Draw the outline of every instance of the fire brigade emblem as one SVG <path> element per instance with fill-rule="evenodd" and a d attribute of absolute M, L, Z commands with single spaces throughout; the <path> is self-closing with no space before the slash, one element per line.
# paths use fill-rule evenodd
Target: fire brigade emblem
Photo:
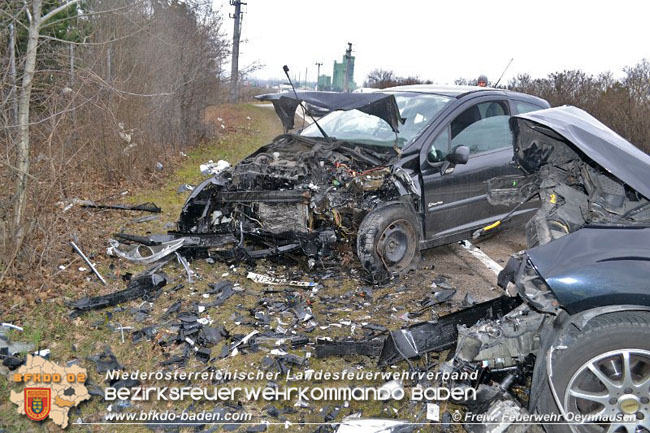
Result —
<path fill-rule="evenodd" d="M 24 388 L 25 415 L 32 420 L 39 421 L 46 419 L 50 413 L 51 403 L 51 388 Z"/>

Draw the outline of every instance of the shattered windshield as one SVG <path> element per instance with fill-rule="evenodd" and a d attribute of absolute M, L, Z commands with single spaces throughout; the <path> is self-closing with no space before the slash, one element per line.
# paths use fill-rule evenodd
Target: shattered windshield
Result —
<path fill-rule="evenodd" d="M 388 123 L 378 117 L 364 113 L 358 110 L 342 111 L 333 112 L 318 120 L 320 125 L 328 136 L 347 141 L 375 146 L 392 147 L 395 141 L 395 134 Z M 406 93 L 394 93 L 401 117 L 405 119 L 404 124 L 400 124 L 397 136 L 399 147 L 403 147 L 418 135 L 423 129 L 453 98 L 448 96 L 405 92 Z M 301 135 L 309 137 L 322 137 L 321 133 L 313 123 L 302 131 Z"/>

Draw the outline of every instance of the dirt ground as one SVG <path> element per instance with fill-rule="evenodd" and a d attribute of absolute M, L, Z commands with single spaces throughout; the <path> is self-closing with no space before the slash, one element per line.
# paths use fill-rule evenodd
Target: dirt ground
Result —
<path fill-rule="evenodd" d="M 57 276 L 54 296 L 26 306 L 17 302 L 0 308 L 1 321 L 22 325 L 26 331 L 9 333 L 12 340 L 33 342 L 38 347 L 51 349 L 51 360 L 62 365 L 75 359 L 91 375 L 88 385 L 100 390 L 108 385 L 90 358 L 108 347 L 127 371 L 211 371 L 218 370 L 277 371 L 278 361 L 286 364 L 293 371 L 380 371 L 375 359 L 364 356 L 317 358 L 312 355 L 318 338 L 343 338 L 363 339 L 373 334 L 368 325 L 384 326 L 391 331 L 459 309 L 467 292 L 480 302 L 500 295 L 495 274 L 458 243 L 425 251 L 418 270 L 381 286 L 370 286 L 361 277 L 362 273 L 353 255 L 344 248 L 341 262 L 309 270 L 304 260 L 291 264 L 262 260 L 253 265 L 213 263 L 198 259 L 190 264 L 195 280 L 190 283 L 182 266 L 174 261 L 162 268 L 169 280 L 161 295 L 150 303 L 139 299 L 72 318 L 66 302 L 85 296 L 105 294 L 125 287 L 124 276 L 142 271 L 145 267 L 106 256 L 104 243 L 81 245 L 110 283 L 102 287 L 91 274 L 77 269 L 83 265 L 72 252 L 61 259 L 62 272 Z M 127 402 L 121 406 L 95 398 L 70 411 L 70 432 L 152 431 L 257 431 L 255 423 L 268 423 L 265 431 L 334 431 L 334 424 L 350 414 L 367 418 L 388 418 L 425 424 L 414 426 L 415 431 L 463 431 L 459 425 L 426 424 L 424 403 L 407 400 L 382 402 L 372 401 L 252 401 L 239 398 L 235 401 Z M 214 110 L 206 114 L 227 132 L 219 142 L 208 144 L 188 155 L 188 162 L 171 173 L 166 187 L 155 191 L 140 191 L 127 198 L 132 203 L 154 201 L 165 209 L 155 220 L 138 223 L 135 218 L 143 215 L 112 211 L 73 210 L 87 216 L 88 223 L 97 226 L 98 237 L 106 239 L 114 232 L 161 233 L 175 221 L 187 193 L 176 194 L 178 184 L 200 182 L 199 163 L 224 158 L 234 163 L 281 131 L 271 110 L 248 106 L 224 113 Z M 252 414 L 251 424 L 183 425 L 122 425 L 106 423 L 106 415 L 115 411 L 137 413 L 151 409 L 175 411 L 222 411 Z M 208 363 L 198 359 L 186 343 L 162 344 L 164 340 L 177 332 L 175 315 L 164 314 L 168 308 L 179 301 L 181 312 L 192 312 L 214 326 L 223 326 L 229 335 L 212 347 Z M 0 375 L 0 428 L 9 431 L 59 431 L 51 422 L 35 424 L 16 414 L 15 407 L 6 397 L 16 386 Z M 526 247 L 522 229 L 510 229 L 473 243 L 503 267 L 511 254 Z M 315 282 L 315 287 L 304 288 L 281 285 L 257 284 L 246 277 L 249 271 L 280 277 Z M 225 281 L 236 284 L 236 292 L 221 305 L 200 309 L 201 304 L 214 299 L 210 284 Z M 450 301 L 422 309 L 422 301 L 432 295 L 434 280 L 458 290 Z M 233 345 L 253 331 L 276 337 L 248 346 L 242 345 L 233 356 Z M 131 333 L 149 326 L 157 328 L 151 338 L 133 342 Z M 281 339 L 294 336 L 306 336 L 310 343 L 293 348 Z M 182 386 L 174 382 L 147 380 L 141 386 Z M 296 320 L 298 307 L 309 309 L 312 319 Z M 234 382 L 228 386 L 265 386 L 265 381 Z M 324 383 L 298 379 L 289 385 L 311 386 Z M 186 359 L 183 364 L 162 364 L 176 356 Z M 383 381 L 364 381 L 357 386 L 380 386 Z M 407 370 L 409 365 L 401 364 L 384 370 L 392 371 Z M 214 386 L 219 383 L 197 381 L 190 386 Z M 456 410 L 452 406 L 441 403 L 441 412 Z M 346 380 L 326 385 L 351 385 Z M 417 384 L 403 383 L 407 390 Z M 288 361 L 284 353 L 296 357 Z"/>

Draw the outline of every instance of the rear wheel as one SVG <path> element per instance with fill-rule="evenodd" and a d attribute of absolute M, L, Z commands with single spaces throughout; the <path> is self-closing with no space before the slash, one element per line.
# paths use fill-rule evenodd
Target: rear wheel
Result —
<path fill-rule="evenodd" d="M 361 264 L 376 282 L 382 282 L 388 279 L 391 275 L 400 273 L 414 268 L 419 261 L 420 255 L 419 245 L 420 237 L 419 223 L 415 215 L 403 206 L 399 205 L 391 205 L 374 211 L 366 215 L 359 228 L 357 239 L 357 251 Z"/>
<path fill-rule="evenodd" d="M 592 417 L 592 421 L 573 425 L 545 425 L 546 430 L 553 433 L 565 432 L 586 433 L 650 433 L 650 337 L 650 315 L 637 312 L 627 312 L 606 315 L 593 319 L 580 335 L 576 329 L 565 344 L 568 348 L 561 351 L 553 361 L 553 380 L 558 397 L 566 413 Z M 541 396 L 539 408 L 542 413 L 560 413 L 550 390 L 546 385 Z M 623 420 L 623 415 L 631 418 Z"/>

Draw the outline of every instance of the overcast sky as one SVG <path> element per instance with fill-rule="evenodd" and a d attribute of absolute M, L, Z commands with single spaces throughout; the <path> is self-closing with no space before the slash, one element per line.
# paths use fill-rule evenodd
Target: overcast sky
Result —
<path fill-rule="evenodd" d="M 510 59 L 515 59 L 503 78 L 505 82 L 520 73 L 528 73 L 535 77 L 542 77 L 553 71 L 578 68 L 593 74 L 610 71 L 619 77 L 623 67 L 634 65 L 644 58 L 650 58 L 650 1 L 595 1 L 570 0 L 516 1 L 365 0 L 247 0 L 243 22 L 240 67 L 256 62 L 265 66 L 253 75 L 259 78 L 278 78 L 283 76 L 282 65 L 287 64 L 293 75 L 303 74 L 308 67 L 308 79 L 315 80 L 316 62 L 322 62 L 321 74 L 332 75 L 333 60 L 341 61 L 348 42 L 352 42 L 355 59 L 355 80 L 360 86 L 370 71 L 376 68 L 392 70 L 399 76 L 415 75 L 439 84 L 453 84 L 454 79 L 461 77 L 473 79 L 483 72 L 494 83 Z M 213 0 L 226 16 L 234 10 L 227 0 Z M 232 34 L 233 19 L 226 19 L 227 33 Z"/>

